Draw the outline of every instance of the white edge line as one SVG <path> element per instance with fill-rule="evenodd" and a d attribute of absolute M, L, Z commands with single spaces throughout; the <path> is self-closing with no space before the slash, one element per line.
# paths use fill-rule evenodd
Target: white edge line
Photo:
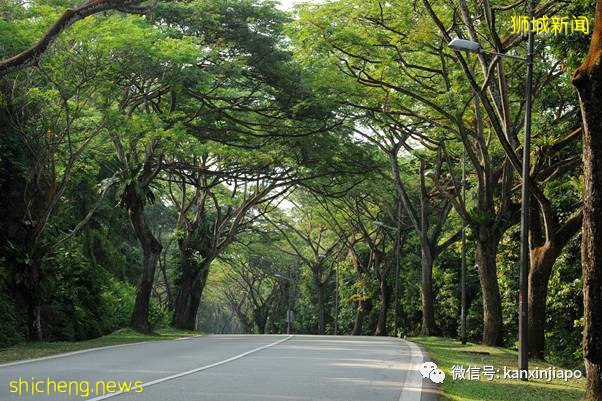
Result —
<path fill-rule="evenodd" d="M 29 359 L 1 364 L 0 365 L 0 369 L 2 368 L 15 366 L 30 363 L 61 358 L 70 356 L 92 352 L 97 351 L 143 344 L 147 344 L 159 342 L 164 341 L 177 341 L 193 339 L 206 336 L 200 335 L 195 336 L 185 337 L 180 338 L 160 340 L 152 340 L 113 345 L 107 346 L 97 347 L 75 351 L 42 357 L 39 358 Z"/>
<path fill-rule="evenodd" d="M 407 370 L 405 378 L 399 399 L 399 401 L 420 401 L 422 394 L 422 376 L 418 373 L 418 369 L 423 361 L 423 354 L 420 348 L 412 342 L 402 339 L 398 339 L 410 349 L 410 369 Z"/>
<path fill-rule="evenodd" d="M 239 334 L 235 333 L 227 334 L 220 334 L 210 333 L 204 336 L 207 337 L 219 337 L 217 338 L 224 337 L 256 337 L 259 335 L 255 334 Z M 285 334 L 262 334 L 259 336 L 264 337 L 279 337 Z M 294 335 L 297 336 L 299 335 Z"/>
<path fill-rule="evenodd" d="M 275 346 L 291 339 L 294 335 L 290 335 L 282 339 L 277 341 L 251 350 L 224 360 L 215 363 L 190 370 L 141 384 L 139 387 L 143 388 L 147 388 L 153 385 L 185 376 L 192 374 L 228 363 L 242 358 L 249 355 L 271 347 Z M 117 392 L 89 399 L 86 401 L 98 401 L 114 397 L 123 394 L 130 393 L 119 391 Z"/>

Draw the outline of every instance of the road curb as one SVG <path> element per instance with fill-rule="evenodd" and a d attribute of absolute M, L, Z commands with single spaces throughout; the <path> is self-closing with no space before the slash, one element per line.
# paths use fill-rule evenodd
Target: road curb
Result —
<path fill-rule="evenodd" d="M 441 385 L 434 383 L 429 380 L 423 380 L 423 388 L 421 401 L 436 401 L 443 397 L 443 393 Z M 426 349 L 421 344 L 414 343 L 421 351 L 423 355 L 424 361 L 432 362 L 436 362 L 430 355 Z"/>
<path fill-rule="evenodd" d="M 402 387 L 399 399 L 399 401 L 421 401 L 423 385 L 422 376 L 418 374 L 418 369 L 423 362 L 424 358 L 424 354 L 417 344 L 398 337 L 398 340 L 408 348 L 410 352 L 410 362 L 409 360 L 410 367 L 407 372 Z"/>

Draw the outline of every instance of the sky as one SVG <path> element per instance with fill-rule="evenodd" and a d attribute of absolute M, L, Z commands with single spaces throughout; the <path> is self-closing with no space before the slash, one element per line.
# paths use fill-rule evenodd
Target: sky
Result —
<path fill-rule="evenodd" d="M 300 0 L 279 0 L 281 4 L 283 9 L 291 10 L 293 4 L 299 1 Z"/>
<path fill-rule="evenodd" d="M 292 6 L 297 3 L 304 1 L 305 0 L 279 0 L 281 4 L 283 9 L 288 10 L 292 9 Z"/>
<path fill-rule="evenodd" d="M 282 4 L 280 8 L 284 10 L 292 10 L 293 5 L 300 3 L 306 2 L 311 3 L 325 3 L 329 1 L 327 0 L 276 0 L 274 1 L 278 1 Z"/>

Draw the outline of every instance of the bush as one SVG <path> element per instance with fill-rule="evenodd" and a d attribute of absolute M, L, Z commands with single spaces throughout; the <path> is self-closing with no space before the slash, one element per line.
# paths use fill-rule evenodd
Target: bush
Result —
<path fill-rule="evenodd" d="M 75 248 L 62 250 L 51 262 L 52 267 L 55 272 L 50 288 L 46 292 L 46 304 L 43 311 L 45 325 L 44 329 L 46 340 L 83 340 L 104 335 L 128 326 L 135 301 L 136 291 L 135 287 L 129 283 L 118 280 L 111 273 L 99 266 L 92 266 L 88 260 Z M 167 311 L 163 310 L 155 301 L 151 300 L 149 315 L 149 320 L 153 329 L 167 326 L 170 317 Z"/>
<path fill-rule="evenodd" d="M 106 285 L 112 282 L 109 274 L 103 268 L 93 268 L 73 244 L 68 248 L 64 249 L 57 253 L 47 266 L 48 270 L 54 272 L 52 279 L 47 281 L 48 285 L 44 288 L 43 327 L 46 340 L 82 340 L 103 335 L 109 330 L 113 329 L 117 325 L 110 323 L 121 316 L 114 308 L 116 307 L 123 308 L 127 307 L 127 303 L 120 302 L 111 307 L 107 307 L 103 300 L 102 295 Z"/>
<path fill-rule="evenodd" d="M 123 282 L 113 277 L 109 277 L 105 284 L 101 295 L 102 303 L 101 307 L 105 314 L 104 325 L 104 332 L 108 333 L 124 327 L 128 326 L 135 299 L 136 290 L 131 284 Z"/>
<path fill-rule="evenodd" d="M 580 255 L 580 236 L 576 236 L 567 246 L 562 256 L 557 260 L 550 280 L 547 304 L 546 329 L 546 359 L 553 363 L 573 369 L 583 369 L 583 357 L 581 345 L 583 318 L 583 302 Z"/>
<path fill-rule="evenodd" d="M 160 306 L 155 299 L 151 298 L 149 313 L 149 322 L 152 330 L 154 330 L 168 327 L 171 320 L 171 314 Z M 131 307 L 129 311 L 131 314 Z M 128 318 L 129 320 L 129 313 Z"/>

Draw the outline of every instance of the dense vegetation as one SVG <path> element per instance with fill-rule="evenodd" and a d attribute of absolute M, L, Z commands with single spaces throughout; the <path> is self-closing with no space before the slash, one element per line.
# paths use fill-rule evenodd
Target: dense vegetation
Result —
<path fill-rule="evenodd" d="M 487 345 L 514 347 L 517 339 L 521 134 L 524 116 L 524 64 L 484 53 L 473 55 L 453 51 L 446 44 L 456 35 L 478 41 L 488 50 L 523 56 L 527 37 L 511 33 L 511 16 L 522 13 L 524 2 L 388 1 L 339 0 L 320 5 L 304 4 L 287 14 L 270 1 L 237 0 L 124 1 L 10 0 L 0 3 L 0 259 L 0 347 L 28 340 L 85 340 L 128 326 L 145 333 L 165 326 L 210 332 L 280 333 L 287 331 L 287 309 L 294 311 L 289 330 L 296 333 L 372 335 L 433 335 L 457 338 L 460 334 L 460 265 L 466 260 L 467 339 Z M 582 220 L 593 220 L 583 206 L 584 179 L 581 137 L 595 122 L 582 128 L 579 98 L 570 76 L 586 56 L 590 35 L 537 35 L 534 80 L 529 293 L 529 349 L 532 356 L 568 366 L 583 367 L 582 332 L 593 330 L 584 316 L 581 241 Z M 594 1 L 542 2 L 535 15 L 594 15 Z M 584 113 L 590 105 L 584 85 L 578 80 Z"/>

